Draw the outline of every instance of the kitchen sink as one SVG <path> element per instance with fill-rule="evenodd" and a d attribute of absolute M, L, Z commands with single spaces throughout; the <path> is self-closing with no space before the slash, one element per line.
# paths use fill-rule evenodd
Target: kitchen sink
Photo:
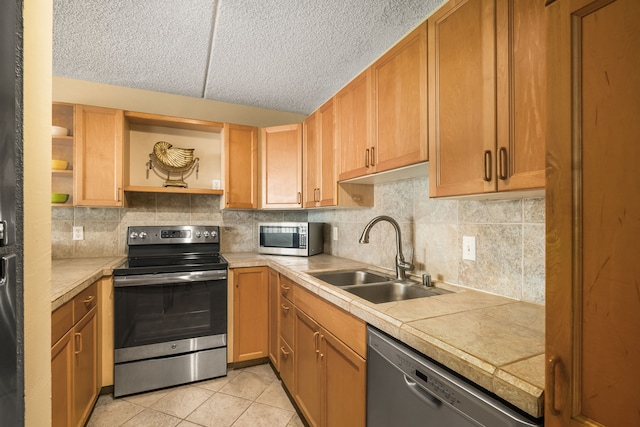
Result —
<path fill-rule="evenodd" d="M 332 285 L 341 287 L 346 286 L 368 284 L 382 282 L 388 282 L 394 279 L 392 277 L 383 275 L 383 274 L 366 269 L 353 269 L 349 270 L 345 270 L 314 273 L 310 273 L 310 275 Z"/>
<path fill-rule="evenodd" d="M 380 303 L 405 300 L 418 298 L 435 296 L 445 294 L 451 292 L 440 288 L 422 286 L 416 282 L 409 283 L 403 282 L 395 282 L 390 282 L 376 283 L 358 286 L 352 286 L 344 289 L 351 293 L 376 304 Z"/>

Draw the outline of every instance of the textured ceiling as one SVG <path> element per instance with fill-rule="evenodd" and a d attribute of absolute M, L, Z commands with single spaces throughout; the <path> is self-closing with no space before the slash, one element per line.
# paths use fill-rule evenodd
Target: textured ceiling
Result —
<path fill-rule="evenodd" d="M 108 0 L 54 0 L 53 74 L 57 76 L 305 114 L 313 111 L 430 14 L 444 0 Z"/>

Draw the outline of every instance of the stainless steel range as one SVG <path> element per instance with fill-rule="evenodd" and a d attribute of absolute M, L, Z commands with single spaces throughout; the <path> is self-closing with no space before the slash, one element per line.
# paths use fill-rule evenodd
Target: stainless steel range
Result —
<path fill-rule="evenodd" d="M 114 397 L 227 375 L 227 262 L 220 254 L 220 235 L 218 226 L 140 226 L 128 228 L 128 260 L 114 271 Z"/>

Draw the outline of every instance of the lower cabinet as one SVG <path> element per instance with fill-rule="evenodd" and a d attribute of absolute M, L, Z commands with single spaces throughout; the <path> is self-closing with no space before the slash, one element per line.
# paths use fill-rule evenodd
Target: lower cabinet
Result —
<path fill-rule="evenodd" d="M 298 285 L 284 276 L 279 276 L 279 283 L 279 314 L 277 319 L 271 318 L 271 322 L 277 321 L 279 326 L 279 371 L 281 379 L 310 426 L 366 426 L 366 324 L 348 313 L 336 307 Z"/>
<path fill-rule="evenodd" d="M 98 374 L 98 284 L 95 283 L 52 313 L 52 348 L 51 352 L 52 364 L 52 426 L 83 426 L 86 422 L 99 393 Z"/>
<path fill-rule="evenodd" d="M 231 283 L 233 295 L 233 312 L 232 316 L 233 334 L 233 362 L 239 362 L 268 357 L 268 280 L 268 267 L 249 267 L 247 268 L 237 268 L 230 270 Z"/>

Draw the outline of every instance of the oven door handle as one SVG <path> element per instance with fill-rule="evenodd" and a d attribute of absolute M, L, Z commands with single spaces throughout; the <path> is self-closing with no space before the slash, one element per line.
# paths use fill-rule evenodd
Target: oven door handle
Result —
<path fill-rule="evenodd" d="M 121 276 L 114 276 L 114 287 L 145 286 L 175 284 L 183 284 L 197 282 L 223 280 L 227 279 L 227 270 L 216 270 L 214 271 L 203 271 L 189 272 L 167 273 Z"/>

